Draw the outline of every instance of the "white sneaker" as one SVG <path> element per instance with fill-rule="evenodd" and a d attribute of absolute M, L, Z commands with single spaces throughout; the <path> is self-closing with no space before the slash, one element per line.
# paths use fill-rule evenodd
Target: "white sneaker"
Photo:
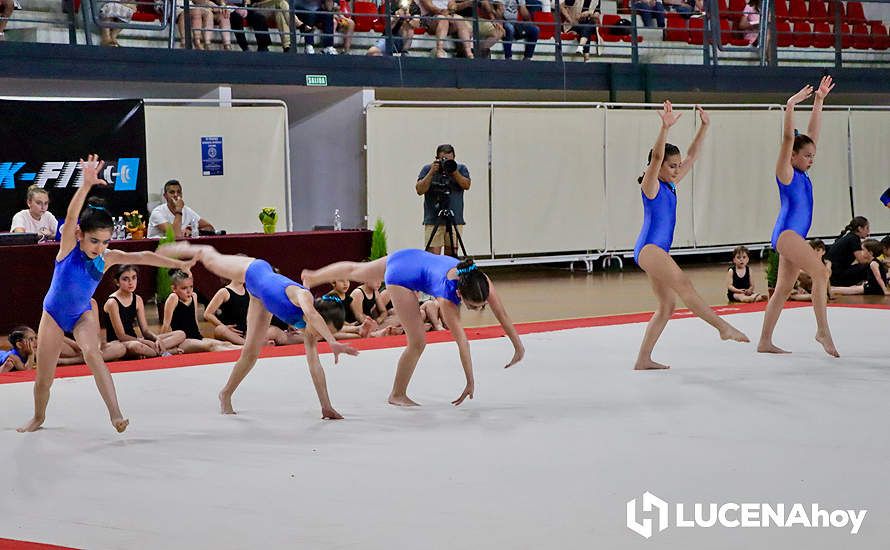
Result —
<path fill-rule="evenodd" d="M 334 47 L 327 47 L 322 50 L 323 55 L 324 54 L 331 55 L 337 55 L 338 53 Z"/>
<path fill-rule="evenodd" d="M 14 10 L 22 10 L 23 8 L 21 4 L 20 4 L 18 0 L 14 0 Z"/>
<path fill-rule="evenodd" d="M 311 55 L 315 53 L 314 46 L 312 45 L 307 44 L 306 46 L 305 44 L 305 53 Z"/>
<path fill-rule="evenodd" d="M 583 53 L 583 47 L 582 45 L 578 45 L 575 53 L 577 54 L 575 55 L 582 55 Z"/>

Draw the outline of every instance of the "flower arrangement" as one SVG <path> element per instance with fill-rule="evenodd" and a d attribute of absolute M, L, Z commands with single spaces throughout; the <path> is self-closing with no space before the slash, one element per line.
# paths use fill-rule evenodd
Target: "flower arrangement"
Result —
<path fill-rule="evenodd" d="M 124 212 L 125 225 L 126 231 L 130 234 L 132 239 L 141 239 L 145 238 L 145 223 L 143 217 L 137 209 L 130 212 Z"/>
<path fill-rule="evenodd" d="M 259 214 L 259 220 L 261 221 L 263 228 L 263 232 L 266 234 L 272 234 L 276 232 L 277 216 L 277 210 L 273 207 L 264 207 Z"/>

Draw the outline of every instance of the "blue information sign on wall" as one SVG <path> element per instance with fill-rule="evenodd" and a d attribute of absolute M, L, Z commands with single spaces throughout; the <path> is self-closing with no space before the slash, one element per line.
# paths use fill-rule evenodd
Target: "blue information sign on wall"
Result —
<path fill-rule="evenodd" d="M 219 176 L 223 175 L 223 139 L 220 135 L 216 137 L 201 137 L 202 166 L 202 176 Z"/>

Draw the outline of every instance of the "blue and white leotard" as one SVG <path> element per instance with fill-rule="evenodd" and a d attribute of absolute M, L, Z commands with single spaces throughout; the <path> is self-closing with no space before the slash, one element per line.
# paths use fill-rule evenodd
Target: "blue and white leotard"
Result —
<path fill-rule="evenodd" d="M 245 288 L 253 296 L 260 300 L 268 311 L 291 326 L 302 329 L 306 326 L 303 310 L 292 302 L 287 296 L 286 289 L 291 286 L 295 286 L 304 289 L 305 287 L 274 271 L 270 264 L 264 260 L 256 259 L 247 267 L 245 278 Z"/>
<path fill-rule="evenodd" d="M 669 253 L 672 243 L 676 221 L 676 211 L 677 203 L 676 188 L 673 183 L 659 180 L 659 188 L 655 198 L 649 199 L 641 189 L 644 209 L 644 219 L 642 227 L 634 248 L 634 258 L 637 264 L 640 252 L 647 244 L 653 244 Z"/>
<path fill-rule="evenodd" d="M 771 238 L 772 247 L 776 249 L 778 239 L 782 232 L 790 229 L 805 239 L 812 222 L 813 204 L 813 194 L 811 181 L 807 173 L 794 168 L 792 181 L 788 184 L 783 184 L 776 176 L 776 181 L 779 188 L 781 208 Z"/>
<path fill-rule="evenodd" d="M 81 249 L 79 241 L 67 256 L 60 261 L 56 261 L 51 285 L 43 303 L 43 308 L 65 332 L 71 332 L 83 314 L 91 310 L 90 300 L 103 276 L 105 265 L 105 261 L 102 255 L 91 260 Z"/>
<path fill-rule="evenodd" d="M 421 291 L 438 298 L 445 298 L 459 306 L 461 301 L 457 294 L 457 279 L 451 280 L 447 278 L 447 273 L 459 263 L 458 259 L 448 256 L 435 255 L 419 249 L 403 249 L 388 255 L 384 281 L 388 285 L 398 285 L 414 291 Z"/>

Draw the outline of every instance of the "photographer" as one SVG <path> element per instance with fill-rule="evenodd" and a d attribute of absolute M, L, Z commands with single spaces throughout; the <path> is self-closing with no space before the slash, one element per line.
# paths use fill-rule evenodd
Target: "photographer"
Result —
<path fill-rule="evenodd" d="M 438 255 L 448 239 L 446 254 L 457 257 L 457 244 L 446 237 L 447 231 L 445 219 L 439 219 L 439 213 L 444 210 L 453 214 L 454 230 L 460 233 L 465 222 L 463 216 L 463 193 L 470 188 L 471 182 L 469 171 L 465 165 L 456 163 L 454 148 L 447 143 L 437 147 L 435 160 L 421 169 L 415 188 L 418 195 L 424 195 L 424 217 L 425 235 L 424 242 L 428 242 L 437 221 L 441 223 L 432 242 L 429 243 L 427 251 Z"/>

